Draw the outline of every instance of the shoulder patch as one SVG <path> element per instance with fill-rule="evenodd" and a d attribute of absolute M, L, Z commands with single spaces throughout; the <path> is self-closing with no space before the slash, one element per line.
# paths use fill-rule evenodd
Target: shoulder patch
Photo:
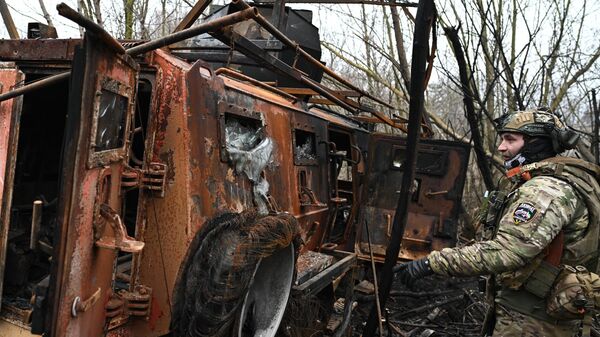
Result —
<path fill-rule="evenodd" d="M 515 210 L 513 214 L 513 219 L 515 223 L 516 224 L 517 224 L 530 221 L 535 215 L 537 213 L 537 209 L 530 203 L 520 203 Z"/>

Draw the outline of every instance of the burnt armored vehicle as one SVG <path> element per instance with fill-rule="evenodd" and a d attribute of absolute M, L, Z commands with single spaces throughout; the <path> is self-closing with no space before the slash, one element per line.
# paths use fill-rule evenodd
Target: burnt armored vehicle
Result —
<path fill-rule="evenodd" d="M 345 92 L 333 91 L 319 83 L 324 72 L 336 78 L 323 64 L 306 61 L 320 57 L 317 31 L 308 12 L 262 6 L 247 9 L 240 1 L 215 11 L 211 27 L 194 31 L 212 33 L 178 45 L 169 39 L 170 48 L 156 49 L 158 43 L 119 43 L 93 24 L 80 20 L 87 30 L 84 40 L 37 39 L 0 41 L 0 89 L 3 95 L 23 88 L 22 95 L 2 100 L 0 107 L 0 336 L 163 336 L 197 326 L 197 335 L 273 336 L 278 333 L 297 336 L 320 330 L 329 335 L 345 330 L 348 319 L 331 319 L 334 301 L 345 297 L 346 314 L 352 309 L 350 300 L 360 260 L 384 258 L 401 181 L 406 145 L 404 138 L 371 132 L 370 122 L 380 119 L 396 127 L 407 127 L 370 109 L 375 118 L 335 112 L 326 107 L 333 104 L 354 112 L 364 109 L 353 97 L 365 95 L 356 88 Z M 414 190 L 400 258 L 414 259 L 434 249 L 453 245 L 469 147 L 461 143 L 425 139 L 420 143 Z M 304 27 L 310 34 L 294 32 L 294 27 Z M 219 318 L 219 326 L 201 331 Z M 369 222 L 370 243 L 363 225 Z M 297 314 L 315 312 L 312 318 Z"/>

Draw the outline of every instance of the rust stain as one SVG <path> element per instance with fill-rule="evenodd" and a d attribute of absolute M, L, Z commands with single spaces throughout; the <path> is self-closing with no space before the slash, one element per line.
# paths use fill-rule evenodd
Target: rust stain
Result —
<path fill-rule="evenodd" d="M 212 156 L 213 152 L 215 149 L 215 140 L 207 137 L 205 137 L 204 140 L 205 144 L 205 148 L 206 154 L 210 157 Z"/>
<path fill-rule="evenodd" d="M 170 148 L 167 152 L 160 153 L 159 158 L 160 158 L 160 162 L 165 163 L 167 166 L 167 173 L 166 177 L 169 184 L 172 184 L 175 179 L 175 175 L 176 167 L 174 159 L 174 150 Z"/>
<path fill-rule="evenodd" d="M 163 312 L 159 305 L 160 305 L 159 301 L 153 295 L 151 303 L 151 310 L 150 314 L 148 318 L 148 324 L 150 327 L 150 329 L 154 331 L 156 329 L 156 325 L 159 318 L 163 317 Z"/>

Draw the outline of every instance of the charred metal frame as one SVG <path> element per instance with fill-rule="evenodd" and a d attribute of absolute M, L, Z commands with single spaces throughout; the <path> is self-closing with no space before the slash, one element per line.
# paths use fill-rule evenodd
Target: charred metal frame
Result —
<path fill-rule="evenodd" d="M 206 32 L 210 33 L 225 43 L 243 51 L 248 56 L 265 65 L 271 70 L 289 77 L 307 86 L 327 99 L 354 114 L 362 111 L 370 113 L 386 124 L 405 132 L 409 131 L 406 124 L 396 122 L 375 109 L 354 101 L 312 80 L 294 68 L 269 54 L 252 42 L 230 29 L 222 28 L 252 18 L 276 37 L 283 43 L 295 49 L 299 55 L 303 57 L 309 62 L 319 67 L 337 81 L 365 96 L 389 108 L 395 109 L 391 105 L 361 90 L 312 57 L 259 14 L 257 9 L 250 6 L 242 0 L 233 0 L 232 4 L 242 10 L 194 27 L 181 30 L 165 37 L 148 42 L 125 50 L 120 43 L 107 33 L 100 26 L 63 4 L 59 5 L 59 13 L 64 16 L 73 20 L 95 34 L 118 53 L 126 53 L 133 56 L 145 53 L 154 49 L 166 46 Z M 48 85 L 66 80 L 70 76 L 70 72 L 54 75 L 32 84 L 26 85 L 19 89 L 0 95 L 0 102 L 34 90 L 40 89 Z"/>
<path fill-rule="evenodd" d="M 127 49 L 126 53 L 133 57 L 186 39 L 204 33 L 219 30 L 236 23 L 250 19 L 258 14 L 258 10 L 254 8 L 250 8 L 245 10 L 222 17 L 191 28 L 186 29 L 166 36 L 162 38 L 150 41 L 134 47 Z M 23 86 L 19 88 L 0 95 L 0 102 L 40 89 L 50 85 L 64 81 L 70 77 L 70 71 L 48 77 L 34 83 Z M 92 32 L 100 30 L 104 31 L 101 27 L 85 18 L 80 18 L 80 14 L 71 9 L 66 11 L 67 15 L 75 17 L 80 22 L 90 26 L 82 26 Z M 105 39 L 109 38 L 116 42 L 108 42 L 112 47 L 116 43 L 120 45 L 112 36 L 99 33 Z M 113 47 L 119 50 L 119 48 Z"/>
<path fill-rule="evenodd" d="M 354 254 L 341 251 L 335 251 L 331 254 L 340 259 L 329 267 L 305 282 L 299 285 L 294 286 L 292 289 L 295 293 L 301 293 L 306 296 L 317 293 L 325 288 L 329 283 L 330 285 L 332 279 L 340 275 L 342 275 L 353 267 L 356 262 L 356 255 Z"/>
<path fill-rule="evenodd" d="M 210 33 L 217 39 L 248 56 L 276 73 L 287 76 L 301 84 L 306 86 L 353 114 L 364 111 L 372 114 L 385 123 L 393 127 L 407 132 L 406 125 L 398 124 L 380 112 L 374 109 L 337 94 L 332 90 L 314 81 L 295 68 L 270 54 L 248 39 L 233 30 L 229 29 Z M 340 83 L 385 106 L 394 109 L 394 107 L 363 91 L 341 77 L 332 70 L 325 66 L 306 52 L 296 43 L 291 40 L 274 26 L 265 18 L 261 14 L 257 14 L 253 19 L 280 41 L 290 47 L 295 49 L 297 53 L 311 63 L 317 66 Z M 242 0 L 234 0 L 231 4 L 242 10 L 247 10 L 251 7 Z"/>
<path fill-rule="evenodd" d="M 310 63 L 318 67 L 330 76 L 347 87 L 359 93 L 363 96 L 367 97 L 389 108 L 394 109 L 394 107 L 387 103 L 371 95 L 349 82 L 329 68 L 325 66 L 318 60 L 302 49 L 299 44 L 288 38 L 284 33 L 279 30 L 280 28 L 273 25 L 264 17 L 260 13 L 257 16 L 253 18 L 256 22 L 264 28 L 276 38 L 284 44 L 296 50 L 297 55 L 301 56 Z M 239 0 L 232 3 L 242 9 L 247 9 L 251 7 L 243 0 Z"/>
<path fill-rule="evenodd" d="M 259 81 L 240 72 L 233 70 L 229 68 L 220 68 L 215 71 L 215 75 L 224 75 L 232 78 L 251 83 L 257 86 L 273 92 L 277 94 L 285 97 L 289 99 L 293 103 L 297 102 L 298 98 L 278 88 L 269 85 L 263 82 Z"/>

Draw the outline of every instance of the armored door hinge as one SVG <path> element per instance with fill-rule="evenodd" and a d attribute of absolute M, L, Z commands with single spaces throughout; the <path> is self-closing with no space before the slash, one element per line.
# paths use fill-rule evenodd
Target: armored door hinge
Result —
<path fill-rule="evenodd" d="M 138 317 L 146 319 L 149 317 L 151 310 L 152 288 L 142 285 L 137 285 L 133 291 L 124 290 L 120 290 L 112 295 L 110 299 L 105 306 L 105 312 L 106 316 L 109 321 L 109 330 L 127 323 L 131 317 Z"/>
<path fill-rule="evenodd" d="M 166 181 L 167 164 L 153 162 L 149 164 L 147 169 L 139 169 L 128 167 L 125 168 L 122 173 L 122 180 L 121 185 L 123 189 L 128 190 L 138 188 L 147 190 L 159 197 L 164 197 Z"/>

